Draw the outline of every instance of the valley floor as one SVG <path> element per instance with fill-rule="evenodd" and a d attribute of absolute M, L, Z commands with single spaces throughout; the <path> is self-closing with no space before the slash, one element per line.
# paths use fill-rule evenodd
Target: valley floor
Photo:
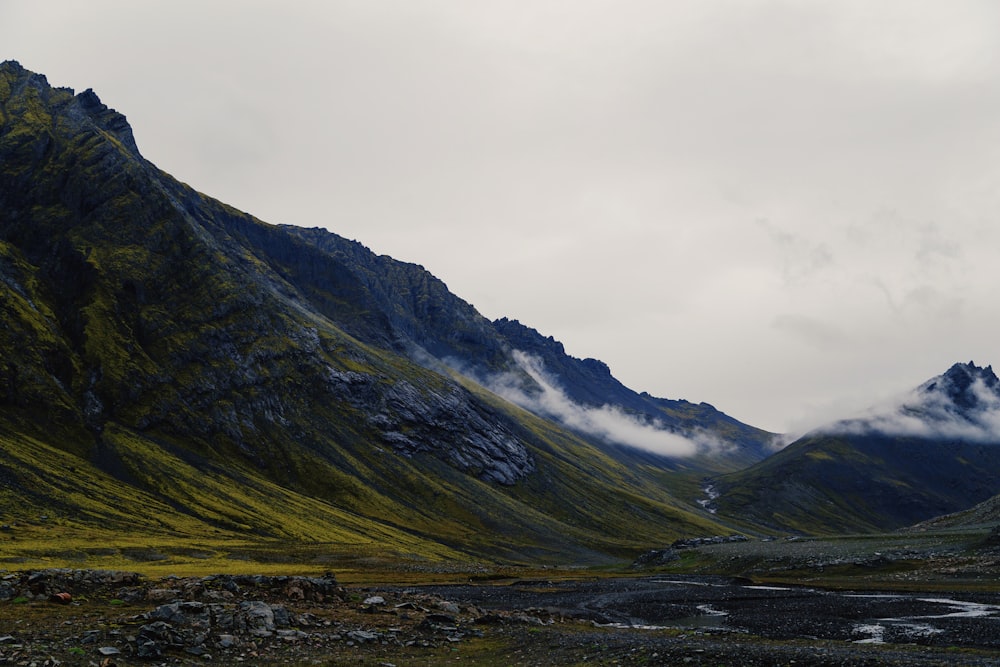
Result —
<path fill-rule="evenodd" d="M 676 575 L 566 580 L 527 580 L 440 586 L 389 586 L 341 587 L 332 576 L 308 577 L 244 575 L 151 579 L 118 572 L 63 569 L 10 573 L 0 576 L 0 664 L 33 665 L 265 665 L 601 665 L 996 665 L 1000 660 L 1000 636 L 995 633 L 1000 595 L 993 593 L 854 595 L 808 588 L 761 586 L 732 578 Z M 74 598 L 67 603 L 56 595 L 70 589 Z"/>
<path fill-rule="evenodd" d="M 533 568 L 458 562 L 378 559 L 370 555 L 332 556 L 322 548 L 218 546 L 195 557 L 175 545 L 142 550 L 130 547 L 83 553 L 87 562 L 53 568 L 57 552 L 40 558 L 49 542 L 20 539 L 0 570 L 0 665 L 119 667 L 126 665 L 449 665 L 458 664 L 506 667 L 518 665 L 1000 665 L 1000 548 L 994 531 L 987 529 L 918 532 L 822 539 L 783 538 L 664 548 L 659 567 L 642 569 Z M 227 572 L 208 576 L 211 566 Z"/>

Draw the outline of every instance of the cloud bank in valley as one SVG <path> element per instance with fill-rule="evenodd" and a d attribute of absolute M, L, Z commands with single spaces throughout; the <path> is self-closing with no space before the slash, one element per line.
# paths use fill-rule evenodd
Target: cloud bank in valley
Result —
<path fill-rule="evenodd" d="M 707 434 L 693 433 L 682 435 L 667 429 L 660 421 L 649 421 L 627 413 L 615 406 L 605 405 L 598 407 L 586 406 L 573 401 L 546 371 L 540 358 L 515 349 L 511 354 L 519 369 L 533 381 L 538 391 L 527 390 L 522 377 L 515 373 L 507 373 L 492 377 L 483 383 L 489 389 L 509 401 L 538 415 L 553 419 L 574 430 L 618 444 L 672 457 L 688 457 L 717 448 L 722 445 Z"/>

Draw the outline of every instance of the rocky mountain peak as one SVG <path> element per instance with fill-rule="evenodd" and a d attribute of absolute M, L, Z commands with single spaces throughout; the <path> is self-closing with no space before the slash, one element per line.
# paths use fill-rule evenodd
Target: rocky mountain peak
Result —
<path fill-rule="evenodd" d="M 925 396 L 933 394 L 946 398 L 957 407 L 963 410 L 974 410 L 981 407 L 989 399 L 991 403 L 1000 398 L 1000 382 L 990 366 L 983 368 L 977 366 L 971 361 L 965 364 L 961 363 L 955 364 L 942 375 L 927 382 L 918 389 L 918 393 Z"/>
<path fill-rule="evenodd" d="M 38 141 L 45 142 L 47 134 L 65 132 L 82 138 L 96 135 L 112 140 L 133 157 L 141 158 L 131 128 L 125 116 L 104 104 L 91 88 L 76 95 L 72 88 L 52 87 L 45 76 L 26 69 L 16 61 L 9 60 L 0 63 L 0 105 L 3 109 L 3 115 L 18 117 L 21 123 L 27 120 L 34 124 Z"/>
<path fill-rule="evenodd" d="M 971 362 L 954 364 L 944 373 L 929 380 L 902 396 L 872 408 L 861 416 L 836 422 L 828 426 L 817 429 L 816 433 L 879 434 L 887 436 L 905 436 L 936 440 L 957 440 L 973 442 L 1000 442 L 1000 382 L 990 366 L 980 367 Z"/>
<path fill-rule="evenodd" d="M 79 105 L 99 127 L 111 133 L 128 148 L 133 155 L 140 157 L 139 151 L 134 139 L 132 129 L 125 116 L 104 104 L 92 89 L 88 89 L 78 94 L 75 99 Z"/>
<path fill-rule="evenodd" d="M 31 79 L 36 80 L 38 84 L 44 87 L 48 87 L 49 85 L 44 75 L 32 72 L 26 69 L 17 60 L 7 60 L 0 63 L 0 75 L 6 79 Z"/>

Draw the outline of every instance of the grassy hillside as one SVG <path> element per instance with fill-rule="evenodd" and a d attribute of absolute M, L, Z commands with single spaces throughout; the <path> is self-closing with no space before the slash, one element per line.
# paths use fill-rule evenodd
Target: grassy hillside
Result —
<path fill-rule="evenodd" d="M 720 516 L 738 517 L 775 530 L 827 535 L 857 532 L 879 532 L 903 527 L 940 515 L 958 511 L 1000 492 L 1000 447 L 986 444 L 879 435 L 840 435 L 809 435 L 766 460 L 743 471 L 719 478 L 718 485 L 723 494 L 717 501 Z"/>
<path fill-rule="evenodd" d="M 651 544 L 665 544 L 680 535 L 715 533 L 719 527 L 673 501 L 661 488 L 539 420 L 524 415 L 539 444 L 538 473 L 524 483 L 510 489 L 473 480 L 434 460 L 383 466 L 357 459 L 358 471 L 348 477 L 328 462 L 315 457 L 306 464 L 316 485 L 331 489 L 305 491 L 276 483 L 258 471 L 214 460 L 194 460 L 185 448 L 109 424 L 102 445 L 113 453 L 115 475 L 59 448 L 5 429 L 0 436 L 6 459 L 0 466 L 3 488 L 0 521 L 13 528 L 0 533 L 0 559 L 33 562 L 68 553 L 82 559 L 133 552 L 158 554 L 157 561 L 185 560 L 192 549 L 219 555 L 302 551 L 307 562 L 329 562 L 330 557 L 366 557 L 425 564 L 447 560 L 486 560 L 492 562 L 604 563 L 616 556 L 626 558 Z M 382 475 L 393 475 L 382 484 L 362 484 L 359 479 L 384 479 Z"/>

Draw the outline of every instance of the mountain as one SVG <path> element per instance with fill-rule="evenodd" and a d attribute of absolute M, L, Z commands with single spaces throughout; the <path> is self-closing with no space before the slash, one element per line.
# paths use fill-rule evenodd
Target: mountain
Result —
<path fill-rule="evenodd" d="M 683 536 L 723 530 L 711 516 L 669 491 L 675 470 L 696 474 L 733 470 L 764 455 L 772 435 L 737 422 L 709 406 L 655 398 L 623 388 L 600 361 L 572 359 L 558 344 L 511 320 L 488 321 L 422 267 L 376 255 L 360 244 L 322 230 L 270 225 L 197 192 L 142 158 L 125 117 L 103 104 L 94 92 L 51 87 L 44 77 L 9 61 L 0 65 L 0 315 L 0 450 L 0 522 L 26 524 L 42 514 L 71 534 L 168 535 L 187 540 L 224 539 L 316 543 L 339 549 L 432 558 L 489 557 L 502 559 L 599 560 Z"/>
<path fill-rule="evenodd" d="M 865 416 L 838 422 L 809 433 L 775 455 L 740 472 L 718 478 L 716 488 L 721 494 L 716 501 L 718 514 L 752 521 L 769 529 L 822 534 L 891 530 L 965 509 L 1000 492 L 1000 382 L 990 367 L 981 368 L 972 363 L 954 365 L 941 375 L 926 382 L 895 403 L 873 409 Z"/>
<path fill-rule="evenodd" d="M 708 404 L 658 398 L 629 389 L 613 377 L 607 365 L 597 359 L 578 359 L 566 354 L 562 344 L 515 320 L 504 318 L 488 323 L 472 306 L 451 294 L 443 283 L 421 267 L 374 254 L 359 243 L 342 238 L 323 229 L 236 223 L 230 229 L 237 229 L 242 241 L 254 248 L 283 278 L 307 295 L 314 307 L 354 337 L 404 355 L 433 369 L 458 371 L 491 389 L 517 384 L 521 406 L 565 423 L 565 411 L 540 410 L 538 397 L 554 384 L 576 411 L 589 411 L 611 406 L 641 425 L 705 442 L 703 450 L 689 461 L 659 460 L 659 465 L 718 472 L 737 469 L 770 455 L 773 435 L 737 421 Z M 647 455 L 605 431 L 595 442 L 615 458 L 630 460 Z M 526 358 L 543 370 L 544 379 L 526 371 Z M 305 240 L 306 244 L 290 243 L 289 238 Z M 342 273 L 334 287 L 329 280 Z M 351 304 L 350 312 L 344 313 L 344 304 Z M 594 428 L 584 432 L 594 437 Z"/>
<path fill-rule="evenodd" d="M 710 404 L 660 398 L 628 389 L 612 376 L 607 364 L 595 359 L 577 359 L 567 355 L 562 344 L 517 321 L 504 318 L 493 323 L 507 348 L 521 352 L 519 366 L 524 371 L 526 357 L 545 372 L 535 373 L 526 399 L 520 402 L 537 406 L 539 395 L 547 391 L 559 390 L 563 397 L 562 403 L 592 411 L 612 406 L 624 416 L 632 418 L 640 425 L 656 424 L 659 429 L 682 435 L 698 445 L 699 452 L 692 457 L 674 458 L 672 465 L 676 467 L 719 472 L 739 469 L 773 454 L 774 435 L 749 426 L 717 410 Z M 634 462 L 644 454 L 671 449 L 669 442 L 661 448 L 656 442 L 644 443 L 639 447 L 629 446 L 627 438 L 615 439 L 612 431 L 610 440 L 613 455 Z M 557 417 L 567 412 L 565 405 L 559 405 L 564 409 L 549 409 L 548 413 Z"/>

